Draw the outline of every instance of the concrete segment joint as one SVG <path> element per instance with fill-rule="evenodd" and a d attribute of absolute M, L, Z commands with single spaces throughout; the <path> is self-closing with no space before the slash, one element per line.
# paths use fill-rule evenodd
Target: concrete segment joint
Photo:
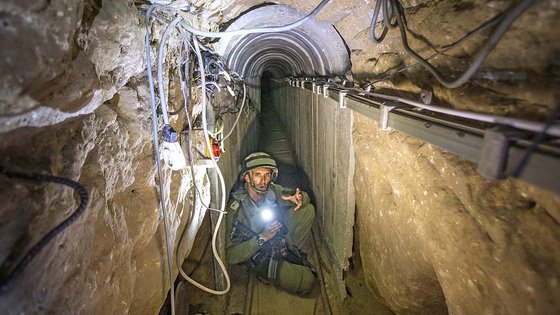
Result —
<path fill-rule="evenodd" d="M 346 107 L 345 98 L 349 92 L 349 90 L 342 90 L 340 91 L 339 92 L 339 108 L 343 109 L 344 108 L 348 108 Z"/>
<path fill-rule="evenodd" d="M 399 104 L 395 103 L 388 103 L 392 105 L 386 105 L 384 104 L 380 105 L 380 110 L 379 125 L 381 130 L 386 131 L 390 131 L 391 129 L 388 125 L 388 120 L 389 112 L 395 108 L 400 106 Z"/>

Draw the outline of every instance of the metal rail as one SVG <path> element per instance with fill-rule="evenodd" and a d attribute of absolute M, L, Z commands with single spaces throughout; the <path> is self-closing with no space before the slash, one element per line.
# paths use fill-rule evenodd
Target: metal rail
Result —
<path fill-rule="evenodd" d="M 511 176 L 532 143 L 530 140 L 535 133 L 517 130 L 510 127 L 502 128 L 498 125 L 478 122 L 443 114 L 415 110 L 404 103 L 389 101 L 331 85 L 320 84 L 298 80 L 291 80 L 290 85 L 308 90 L 339 102 L 341 108 L 347 108 L 379 122 L 380 129 L 392 129 L 397 130 L 460 156 L 467 160 L 477 163 L 479 172 L 482 176 L 493 179 L 503 179 Z M 537 146 L 518 178 L 522 180 L 555 192 L 560 192 L 560 145 L 555 138 L 555 142 L 551 141 Z"/>

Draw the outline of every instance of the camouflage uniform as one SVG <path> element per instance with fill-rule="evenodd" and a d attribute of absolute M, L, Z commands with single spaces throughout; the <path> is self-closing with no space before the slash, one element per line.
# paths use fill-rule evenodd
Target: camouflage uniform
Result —
<path fill-rule="evenodd" d="M 231 193 L 227 208 L 226 251 L 226 258 L 230 264 L 235 264 L 247 262 L 251 265 L 258 278 L 272 282 L 278 287 L 295 294 L 304 294 L 314 290 L 316 277 L 313 267 L 303 258 L 304 264 L 293 263 L 281 258 L 269 258 L 263 261 L 252 259 L 263 249 L 257 244 L 258 234 L 264 230 L 265 224 L 261 219 L 259 211 L 262 207 L 257 206 L 249 195 L 244 184 Z M 294 190 L 286 189 L 279 185 L 271 182 L 264 196 L 264 204 L 274 206 L 280 214 L 280 220 L 287 229 L 283 237 L 288 248 L 295 250 L 299 256 L 297 247 L 301 246 L 310 233 L 315 214 L 314 206 L 309 202 L 308 193 L 302 192 L 303 202 L 299 210 L 294 212 L 295 205 L 290 201 L 283 200 L 281 196 L 290 196 L 294 194 Z M 242 223 L 253 231 L 255 235 L 238 238 L 234 227 L 237 222 Z"/>

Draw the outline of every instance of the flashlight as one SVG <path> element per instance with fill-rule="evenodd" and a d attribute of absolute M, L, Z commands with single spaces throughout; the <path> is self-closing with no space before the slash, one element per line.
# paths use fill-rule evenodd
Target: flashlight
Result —
<path fill-rule="evenodd" d="M 262 220 L 266 223 L 268 223 L 274 220 L 274 212 L 269 208 L 265 208 L 260 211 Z"/>

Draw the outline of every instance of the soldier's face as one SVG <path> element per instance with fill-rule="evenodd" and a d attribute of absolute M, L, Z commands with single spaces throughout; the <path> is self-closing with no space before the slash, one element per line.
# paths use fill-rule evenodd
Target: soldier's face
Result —
<path fill-rule="evenodd" d="M 271 180 L 272 172 L 269 168 L 259 167 L 254 169 L 249 173 L 245 175 L 245 179 L 247 183 L 249 183 L 252 187 L 262 191 L 267 190 L 269 184 Z"/>

